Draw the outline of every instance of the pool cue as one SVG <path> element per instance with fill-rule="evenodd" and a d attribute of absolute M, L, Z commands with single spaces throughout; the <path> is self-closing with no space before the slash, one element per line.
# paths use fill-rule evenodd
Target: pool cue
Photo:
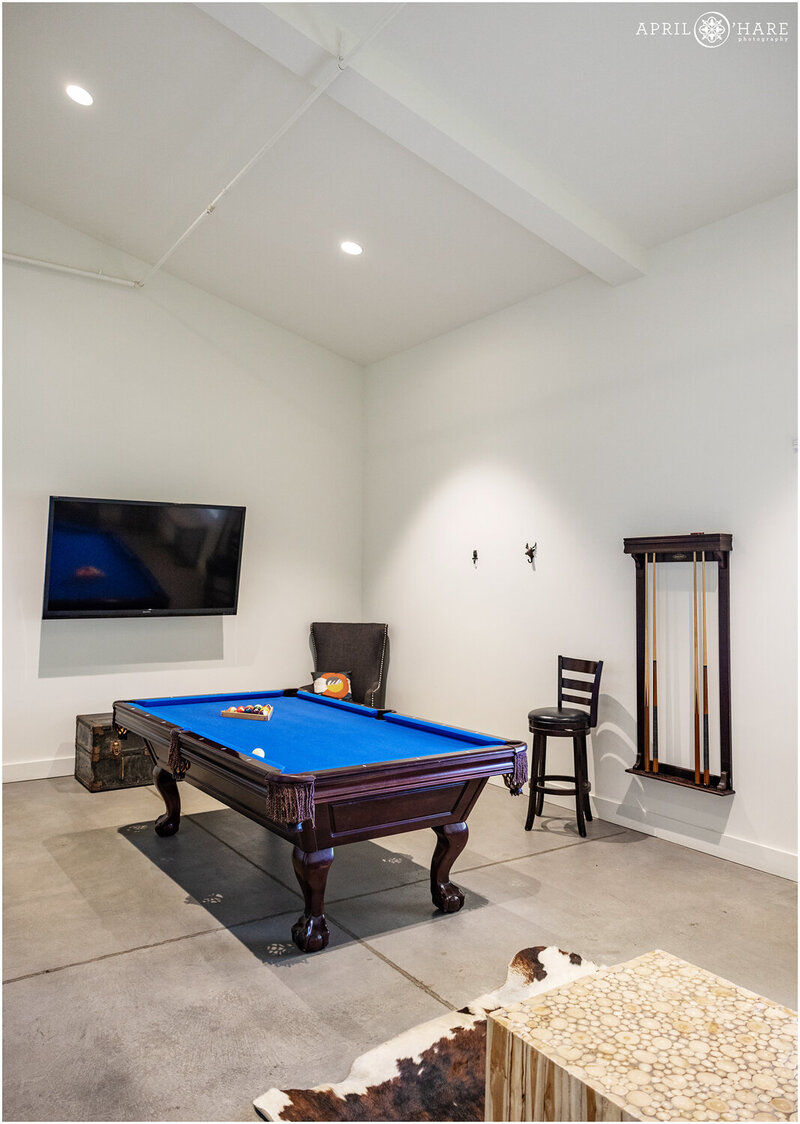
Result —
<path fill-rule="evenodd" d="M 644 727 L 643 736 L 644 758 L 644 767 L 646 772 L 650 771 L 650 735 L 649 700 L 649 654 L 648 631 L 648 604 L 647 587 L 648 553 L 645 551 L 644 568 Z"/>
<path fill-rule="evenodd" d="M 702 620 L 703 642 L 703 785 L 709 787 L 709 729 L 708 696 L 707 651 L 706 626 L 706 588 L 705 565 L 705 550 L 701 554 L 702 560 Z"/>
<path fill-rule="evenodd" d="M 657 706 L 657 625 L 656 602 L 656 555 L 654 551 L 653 556 L 652 603 L 652 651 L 653 655 L 652 662 L 652 768 L 654 773 L 658 773 L 658 729 Z"/>
<path fill-rule="evenodd" d="M 693 552 L 693 579 L 694 601 L 693 623 L 694 627 L 694 783 L 700 785 L 700 745 L 699 722 L 699 683 L 698 660 L 698 617 L 697 594 L 697 563 L 696 552 Z"/>

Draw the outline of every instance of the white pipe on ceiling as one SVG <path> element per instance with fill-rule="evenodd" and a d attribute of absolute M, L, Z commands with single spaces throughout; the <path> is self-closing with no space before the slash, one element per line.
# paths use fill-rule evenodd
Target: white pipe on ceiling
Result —
<path fill-rule="evenodd" d="M 314 85 L 314 90 L 226 185 L 184 232 L 150 269 L 141 280 L 133 281 L 105 274 L 101 271 L 91 271 L 3 251 L 3 256 L 5 260 L 58 272 L 62 272 L 131 288 L 140 288 L 144 286 L 206 217 L 212 213 L 223 198 L 285 134 L 307 111 L 344 71 L 354 57 L 380 33 L 405 5 L 399 2 L 393 5 L 360 42 L 345 55 L 329 58 Z"/>
<path fill-rule="evenodd" d="M 355 56 L 377 36 L 406 4 L 398 3 L 393 5 L 364 38 L 346 54 L 328 60 L 315 84 L 315 88 L 303 102 L 223 188 L 208 205 L 150 269 L 136 284 L 140 287 L 145 285 L 204 220 L 209 216 L 228 193 L 288 131 L 341 75 Z"/>

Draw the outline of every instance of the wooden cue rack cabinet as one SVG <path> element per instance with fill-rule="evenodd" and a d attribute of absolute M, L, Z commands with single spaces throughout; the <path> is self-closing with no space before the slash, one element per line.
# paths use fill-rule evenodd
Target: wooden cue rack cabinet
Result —
<path fill-rule="evenodd" d="M 630 538 L 624 538 L 624 552 L 632 556 L 636 570 L 637 739 L 637 756 L 634 766 L 625 772 L 720 796 L 733 795 L 731 740 L 730 646 L 730 605 L 729 556 L 732 550 L 732 535 L 724 533 L 692 533 L 685 535 Z M 649 717 L 647 713 L 647 671 L 648 578 L 645 560 L 652 566 L 680 562 L 691 562 L 696 554 L 698 565 L 703 551 L 707 562 L 716 562 L 718 569 L 717 595 L 718 673 L 719 773 L 710 773 L 706 785 L 702 773 L 698 785 L 695 770 L 672 764 L 659 753 L 657 772 L 646 751 L 649 734 Z"/>

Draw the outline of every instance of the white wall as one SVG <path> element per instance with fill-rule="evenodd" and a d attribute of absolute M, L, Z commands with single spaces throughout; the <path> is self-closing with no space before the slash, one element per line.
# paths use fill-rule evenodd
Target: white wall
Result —
<path fill-rule="evenodd" d="M 600 816 L 780 874 L 794 876 L 796 841 L 796 470 L 794 197 L 784 197 L 679 239 L 655 251 L 648 276 L 616 289 L 585 278 L 376 365 L 367 372 L 365 418 L 361 369 L 164 274 L 136 292 L 16 265 L 4 267 L 5 780 L 72 772 L 75 714 L 108 710 L 115 698 L 297 684 L 308 672 L 307 622 L 320 617 L 388 620 L 393 634 L 388 703 L 401 710 L 526 740 L 528 709 L 553 702 L 557 652 L 605 659 L 601 721 L 592 746 L 593 797 Z M 622 551 L 622 537 L 692 531 L 731 531 L 734 798 L 720 799 L 627 775 L 635 744 L 634 567 Z M 40 620 L 47 504 L 50 493 L 246 504 L 248 511 L 238 617 L 74 622 Z M 127 276 L 140 276 L 142 265 L 12 201 L 5 201 L 6 250 Z M 525 544 L 539 542 L 535 571 L 524 558 Z"/>
<path fill-rule="evenodd" d="M 4 564 L 5 780 L 73 772 L 75 715 L 109 710 L 115 699 L 169 694 L 294 686 L 306 681 L 311 668 L 307 626 L 312 619 L 360 619 L 361 597 L 363 369 L 164 274 L 139 291 L 13 264 L 4 265 Z M 88 621 L 41 621 L 41 607 L 48 498 L 50 494 L 247 505 L 239 611 L 235 617 Z M 142 276 L 144 266 L 11 200 L 5 200 L 5 250 L 128 277 Z"/>
<path fill-rule="evenodd" d="M 391 706 L 511 737 L 528 738 L 527 710 L 555 703 L 556 654 L 605 659 L 600 720 L 591 751 L 595 805 L 601 817 L 793 878 L 796 850 L 796 600 L 795 197 L 788 195 L 676 240 L 655 250 L 647 277 L 615 289 L 586 277 L 371 367 L 366 384 L 365 543 L 365 619 L 389 620 L 393 639 L 389 688 Z M 734 798 L 718 798 L 626 774 L 635 757 L 634 565 L 623 553 L 623 537 L 731 531 L 732 693 Z M 550 742 L 548 771 L 569 772 L 564 743 Z M 662 705 L 688 688 L 681 667 L 670 686 L 659 682 Z M 524 557 L 525 544 L 539 542 L 535 572 Z"/>

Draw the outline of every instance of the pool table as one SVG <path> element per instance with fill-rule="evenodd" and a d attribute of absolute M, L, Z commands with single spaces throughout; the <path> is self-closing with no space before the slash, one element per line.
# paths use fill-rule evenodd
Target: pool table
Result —
<path fill-rule="evenodd" d="M 449 880 L 450 869 L 468 840 L 467 817 L 490 776 L 501 775 L 512 793 L 518 794 L 527 776 L 527 745 L 292 689 L 233 695 L 212 695 L 121 701 L 114 703 L 115 724 L 144 738 L 154 762 L 154 782 L 167 807 L 154 826 L 158 835 L 169 836 L 178 831 L 180 816 L 179 780 L 185 780 L 293 844 L 293 866 L 304 897 L 304 912 L 291 931 L 295 944 L 304 952 L 320 951 L 329 941 L 323 906 L 326 882 L 336 846 L 431 826 L 437 838 L 430 870 L 432 902 L 446 914 L 460 910 L 464 893 Z M 274 708 L 270 720 L 234 719 L 221 713 L 228 708 L 266 703 Z"/>

